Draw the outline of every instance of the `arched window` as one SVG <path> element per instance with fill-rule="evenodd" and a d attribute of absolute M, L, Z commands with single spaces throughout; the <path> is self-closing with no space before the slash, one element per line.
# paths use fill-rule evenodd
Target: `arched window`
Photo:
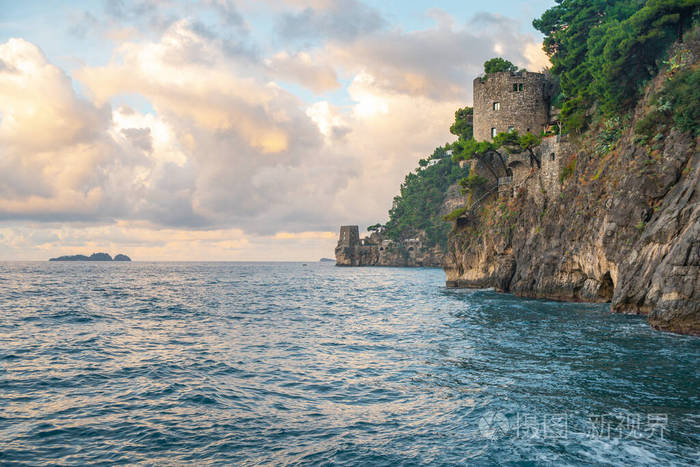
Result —
<path fill-rule="evenodd" d="M 555 157 L 555 153 L 553 151 L 550 155 L 551 160 L 554 161 L 556 156 Z"/>
<path fill-rule="evenodd" d="M 497 128 L 493 127 L 491 129 L 491 138 L 496 137 L 497 133 L 496 129 Z"/>
<path fill-rule="evenodd" d="M 494 102 L 493 105 L 493 110 L 496 111 L 500 110 L 500 102 Z"/>

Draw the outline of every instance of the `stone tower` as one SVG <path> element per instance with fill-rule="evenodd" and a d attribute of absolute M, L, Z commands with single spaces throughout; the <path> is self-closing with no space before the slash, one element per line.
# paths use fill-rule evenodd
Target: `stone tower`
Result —
<path fill-rule="evenodd" d="M 528 132 L 537 134 L 546 129 L 549 119 L 550 82 L 544 74 L 522 71 L 520 72 L 501 72 L 491 73 L 483 77 L 476 78 L 473 83 L 474 112 L 474 138 L 478 141 L 489 141 L 498 133 L 516 130 L 522 134 Z"/>
<path fill-rule="evenodd" d="M 359 229 L 357 225 L 353 225 L 349 226 L 347 225 L 345 226 L 341 226 L 338 247 L 349 247 L 354 246 L 360 243 L 359 236 Z"/>

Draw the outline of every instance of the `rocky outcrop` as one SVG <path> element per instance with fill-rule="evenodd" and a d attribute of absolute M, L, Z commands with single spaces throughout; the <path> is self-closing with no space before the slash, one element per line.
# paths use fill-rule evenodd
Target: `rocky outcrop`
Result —
<path fill-rule="evenodd" d="M 132 261 L 128 256 L 121 254 L 117 254 L 113 259 L 109 254 L 105 253 L 94 253 L 88 257 L 84 255 L 76 255 L 62 256 L 55 258 L 48 259 L 51 261 L 109 261 L 107 262 L 116 261 Z"/>
<path fill-rule="evenodd" d="M 523 296 L 572 301 L 611 302 L 612 311 L 647 315 L 652 325 L 660 329 L 700 335 L 700 156 L 697 151 L 697 140 L 673 130 L 650 147 L 635 143 L 632 124 L 611 152 L 596 154 L 597 134 L 572 144 L 560 145 L 550 170 L 533 171 L 523 183 L 506 196 L 502 196 L 459 219 L 450 237 L 445 267 L 448 287 L 489 287 Z M 572 172 L 569 178 L 552 187 L 552 169 L 564 174 Z M 548 149 L 540 154 L 543 161 L 547 160 Z"/>
<path fill-rule="evenodd" d="M 658 134 L 648 140 L 637 138 L 635 124 L 657 106 L 652 97 L 662 88 L 674 71 L 670 69 L 662 72 L 650 83 L 631 120 L 617 125 L 603 122 L 575 140 L 556 137 L 545 138 L 537 151 L 542 164 L 540 169 L 529 167 L 514 156 L 508 161 L 512 183 L 457 219 L 449 239 L 445 262 L 448 287 L 489 287 L 527 297 L 572 301 L 609 302 L 613 312 L 645 315 L 654 328 L 700 336 L 700 155 L 697 150 L 700 137 L 665 127 L 657 127 Z M 700 56 L 700 42 L 695 39 L 675 47 L 684 49 L 688 63 L 695 67 Z"/>

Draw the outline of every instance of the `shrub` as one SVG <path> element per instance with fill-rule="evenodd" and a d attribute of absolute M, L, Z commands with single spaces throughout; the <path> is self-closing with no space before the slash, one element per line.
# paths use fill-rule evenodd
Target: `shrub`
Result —
<path fill-rule="evenodd" d="M 576 164 L 576 158 L 574 157 L 566 166 L 562 168 L 559 178 L 561 183 L 562 183 L 567 179 L 572 176 L 575 170 Z"/>
<path fill-rule="evenodd" d="M 466 207 L 462 207 L 454 210 L 441 218 L 445 221 L 453 221 L 460 217 L 465 213 L 467 212 L 467 208 Z"/>

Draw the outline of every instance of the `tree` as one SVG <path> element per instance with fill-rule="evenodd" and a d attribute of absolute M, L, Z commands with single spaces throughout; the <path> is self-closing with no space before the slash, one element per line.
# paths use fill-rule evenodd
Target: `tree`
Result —
<path fill-rule="evenodd" d="M 673 41 L 682 39 L 682 32 L 691 23 L 693 11 L 697 11 L 700 1 L 696 0 L 649 0 L 644 7 L 625 20 L 601 29 L 601 33 L 589 38 L 589 45 L 596 53 L 591 56 L 592 70 L 592 83 L 591 88 L 596 98 L 600 101 L 602 110 L 608 115 L 618 114 L 620 110 L 627 110 L 635 104 L 640 94 L 640 85 L 658 73 L 660 59 Z"/>
<path fill-rule="evenodd" d="M 459 138 L 465 140 L 473 139 L 473 107 L 466 107 L 458 109 L 455 113 L 455 122 L 450 127 L 450 132 Z"/>
<path fill-rule="evenodd" d="M 461 188 L 461 193 L 464 194 L 478 187 L 487 183 L 488 179 L 484 177 L 474 174 L 470 174 L 469 176 L 461 179 L 459 184 Z"/>
<path fill-rule="evenodd" d="M 445 158 L 447 148 L 437 147 L 431 156 L 422 160 L 444 159 L 442 163 L 426 166 L 417 172 L 411 172 L 405 178 L 398 195 L 394 197 L 392 206 L 389 212 L 389 219 L 384 228 L 384 233 L 388 238 L 399 240 L 412 237 L 421 232 L 425 232 L 427 242 L 426 247 L 438 244 L 445 247 L 450 226 L 444 223 L 439 214 L 449 186 L 456 183 L 462 178 L 468 176 L 468 169 L 459 167 L 458 163 L 449 158 Z"/>
<path fill-rule="evenodd" d="M 594 103 L 600 103 L 597 109 L 609 117 L 624 114 L 636 104 L 645 81 L 657 73 L 660 61 L 673 40 L 681 40 L 684 31 L 697 21 L 700 0 L 557 0 L 557 5 L 547 10 L 540 18 L 533 21 L 533 26 L 544 34 L 544 49 L 549 56 L 552 64 L 552 73 L 559 78 L 562 95 L 553 100 L 562 104 L 561 119 L 566 132 L 582 131 L 593 114 Z"/>
<path fill-rule="evenodd" d="M 515 72 L 518 68 L 511 62 L 500 57 L 496 57 L 486 61 L 484 64 L 484 72 L 487 74 L 506 71 Z"/>
<path fill-rule="evenodd" d="M 380 231 L 384 228 L 383 227 L 381 223 L 378 223 L 367 227 L 367 231 L 374 232 Z"/>
<path fill-rule="evenodd" d="M 542 138 L 529 132 L 528 132 L 519 138 L 519 145 L 521 149 L 528 151 L 530 157 L 531 167 L 533 162 L 535 162 L 538 168 L 541 168 L 541 161 L 534 152 L 534 148 L 540 145 Z"/>

